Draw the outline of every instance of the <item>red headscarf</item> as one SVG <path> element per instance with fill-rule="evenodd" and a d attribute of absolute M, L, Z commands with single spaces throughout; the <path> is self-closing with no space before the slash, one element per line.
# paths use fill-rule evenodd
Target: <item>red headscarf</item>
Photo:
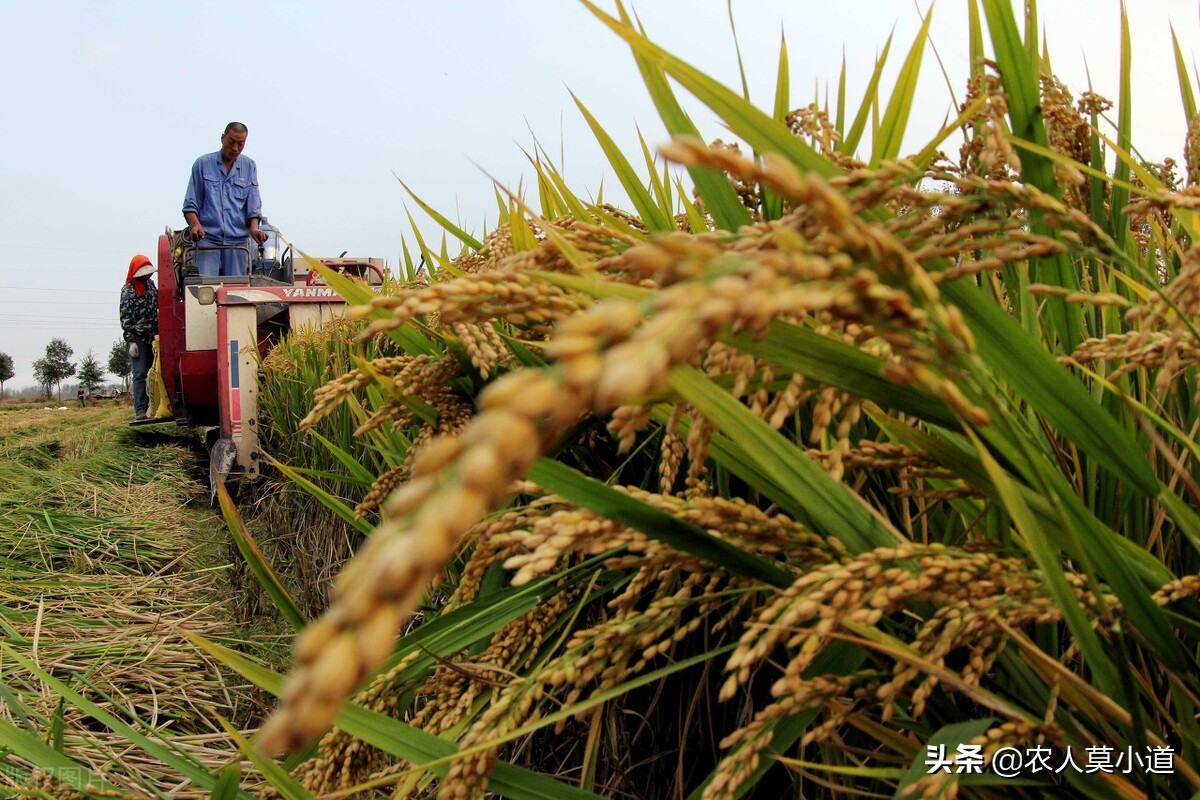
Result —
<path fill-rule="evenodd" d="M 128 284 L 132 284 L 137 296 L 143 296 L 146 290 L 149 276 L 135 277 L 135 273 L 144 266 L 154 266 L 150 258 L 142 254 L 138 254 L 133 257 L 130 262 L 126 282 Z"/>

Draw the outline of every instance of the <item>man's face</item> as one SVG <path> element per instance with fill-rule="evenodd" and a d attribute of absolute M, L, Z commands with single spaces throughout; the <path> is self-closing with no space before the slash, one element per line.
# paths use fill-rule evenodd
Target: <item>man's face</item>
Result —
<path fill-rule="evenodd" d="M 227 161 L 231 161 L 237 158 L 244 148 L 247 137 L 247 133 L 243 132 L 230 131 L 222 135 L 221 140 L 221 151 L 223 159 Z"/>

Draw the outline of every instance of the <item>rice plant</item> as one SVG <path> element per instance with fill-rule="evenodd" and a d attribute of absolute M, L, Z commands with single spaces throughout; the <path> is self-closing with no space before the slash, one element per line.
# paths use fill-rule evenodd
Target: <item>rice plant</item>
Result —
<path fill-rule="evenodd" d="M 368 385 L 399 407 L 412 394 L 436 400 L 421 418 L 430 440 L 414 452 L 365 547 L 336 580 L 332 609 L 302 632 L 280 708 L 260 737 L 266 753 L 299 747 L 325 731 L 357 689 L 356 703 L 457 742 L 458 754 L 429 763 L 394 750 L 363 757 L 359 732 L 335 729 L 296 774 L 313 791 L 433 791 L 450 798 L 495 791 L 501 753 L 602 795 L 739 797 L 747 792 L 953 795 L 997 792 L 994 756 L 1005 749 L 1077 756 L 1080 769 L 1026 770 L 1005 794 L 1115 796 L 1196 792 L 1195 550 L 1193 306 L 1190 195 L 1169 164 L 1148 164 L 1130 154 L 1128 83 L 1118 92 L 1115 132 L 1103 118 L 1112 103 L 1089 91 L 1077 102 L 1049 71 L 1032 25 L 1023 36 L 1007 2 L 970 3 L 974 72 L 959 118 L 914 156 L 899 158 L 928 26 L 913 45 L 891 99 L 875 83 L 849 126 L 847 108 L 791 108 L 785 79 L 770 114 L 657 47 L 627 16 L 584 5 L 628 44 L 674 141 L 660 153 L 690 174 L 696 197 L 658 175 L 640 179 L 590 116 L 639 215 L 580 201 L 545 158 L 537 161 L 540 215 L 512 196 L 499 229 L 469 248 L 426 284 L 374 299 L 343 287 L 376 340 L 392 339 L 409 356 L 328 385 L 314 415 Z M 529 585 L 544 593 L 535 608 L 423 663 L 407 642 L 449 615 L 480 613 L 493 593 Z M 678 104 L 670 80 L 700 99 L 748 149 L 705 143 Z M 1162 766 L 1171 770 L 1104 768 L 1115 752 Z M 883 109 L 866 156 L 861 135 L 872 108 Z M 938 150 L 958 130 L 964 142 L 955 160 Z M 458 393 L 440 391 L 452 374 L 472 378 Z M 1195 101 L 1180 69 L 1189 115 Z"/>

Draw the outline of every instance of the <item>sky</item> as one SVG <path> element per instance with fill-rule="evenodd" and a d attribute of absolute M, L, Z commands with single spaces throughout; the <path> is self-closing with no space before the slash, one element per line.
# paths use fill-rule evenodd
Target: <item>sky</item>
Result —
<path fill-rule="evenodd" d="M 381 257 L 399 264 L 402 236 L 413 242 L 407 211 L 436 244 L 441 234 L 399 185 L 401 179 L 427 203 L 478 236 L 496 220 L 493 178 L 514 189 L 534 174 L 526 155 L 540 142 L 578 195 L 620 202 L 620 188 L 570 95 L 577 95 L 636 164 L 640 163 L 639 128 L 653 147 L 667 140 L 626 45 L 577 0 L 425 0 L 230 3 L 0 1 L 0 314 L 0 351 L 13 357 L 16 373 L 6 390 L 33 385 L 32 364 L 53 336 L 67 339 L 78 359 L 91 349 L 103 365 L 120 334 L 116 301 L 132 255 L 155 255 L 159 233 L 184 226 L 180 209 L 193 159 L 217 149 L 224 124 L 237 119 L 250 127 L 245 153 L 257 162 L 264 212 L 289 240 L 311 255 Z M 773 102 L 780 38 L 787 37 L 793 108 L 834 95 L 844 55 L 850 103 L 856 108 L 887 35 L 896 36 L 881 87 L 886 98 L 929 5 L 900 0 L 731 0 L 752 101 L 768 110 Z M 1134 142 L 1150 160 L 1181 156 L 1186 129 L 1170 38 L 1173 23 L 1190 70 L 1200 43 L 1200 17 L 1195 0 L 1138 0 L 1130 5 Z M 1077 95 L 1089 86 L 1114 100 L 1119 90 L 1119 0 L 1042 0 L 1038 7 L 1056 71 Z M 643 0 L 630 4 L 655 42 L 729 86 L 740 86 L 727 0 Z M 960 100 L 968 68 L 966 0 L 937 2 L 925 62 L 905 152 L 917 151 L 941 126 L 955 104 L 937 58 Z M 690 100 L 684 104 L 707 140 L 724 132 L 714 113 Z M 611 13 L 616 0 L 594 0 Z"/>

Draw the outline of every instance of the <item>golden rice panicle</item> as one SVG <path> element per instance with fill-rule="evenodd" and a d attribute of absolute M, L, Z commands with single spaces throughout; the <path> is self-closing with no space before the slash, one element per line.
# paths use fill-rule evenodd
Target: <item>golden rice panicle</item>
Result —
<path fill-rule="evenodd" d="M 355 507 L 354 513 L 355 519 L 362 519 L 366 517 L 380 505 L 405 479 L 408 473 L 408 468 L 406 464 L 401 464 L 390 468 L 377 477 L 364 497 Z"/>
<path fill-rule="evenodd" d="M 465 565 L 452 595 L 447 599 L 445 609 L 453 609 L 476 599 L 481 588 L 486 571 L 494 564 L 500 564 L 520 552 L 523 537 L 534 521 L 549 514 L 558 501 L 554 496 L 542 496 L 523 507 L 507 511 L 499 516 L 484 520 L 473 529 L 475 544 Z M 526 493 L 514 490 L 514 494 Z"/>
<path fill-rule="evenodd" d="M 730 173 L 731 183 L 742 204 L 750 213 L 756 219 L 761 217 L 760 207 L 762 199 L 759 190 L 759 185 L 750 177 L 735 173 Z M 718 139 L 709 144 L 709 149 L 717 151 L 726 150 L 732 155 L 740 156 L 741 150 L 737 143 L 726 143 Z"/>
<path fill-rule="evenodd" d="M 1194 247 L 1184 254 L 1183 264 L 1177 276 L 1159 292 L 1152 295 L 1126 312 L 1125 320 L 1134 329 L 1084 341 L 1068 359 L 1059 359 L 1068 362 L 1086 363 L 1099 360 L 1122 362 L 1109 373 L 1110 380 L 1140 369 L 1155 371 L 1155 389 L 1157 394 L 1165 396 L 1177 391 L 1181 383 L 1175 379 L 1183 372 L 1200 364 L 1200 343 L 1193 334 L 1190 320 L 1200 313 L 1200 248 Z"/>
<path fill-rule="evenodd" d="M 526 254 L 516 254 L 506 268 L 461 276 L 416 289 L 404 290 L 393 296 L 381 296 L 351 310 L 350 315 L 356 318 L 372 316 L 377 310 L 389 311 L 388 316 L 372 321 L 359 336 L 359 340 L 365 340 L 381 333 L 395 329 L 416 318 L 437 314 L 439 323 L 446 326 L 461 322 L 488 323 L 498 319 L 519 325 L 543 325 L 552 323 L 578 309 L 578 300 L 567 291 L 524 274 L 525 270 L 538 267 Z"/>
<path fill-rule="evenodd" d="M 515 479 L 521 478 L 551 439 L 589 407 L 599 375 L 578 369 L 578 357 L 566 368 L 567 386 L 548 373 L 530 370 L 512 373 L 496 381 L 480 395 L 481 414 L 457 437 L 442 437 L 429 442 L 414 462 L 411 481 L 384 504 L 386 518 L 359 556 L 339 575 L 333 608 L 301 635 L 296 648 L 298 669 L 289 682 L 281 707 L 262 732 L 262 746 L 267 752 L 293 748 L 326 728 L 342 698 L 387 656 L 394 635 L 434 575 L 451 556 L 461 535 L 501 499 Z M 635 309 L 632 314 L 596 315 L 567 327 L 561 342 L 586 331 L 594 336 L 620 338 L 641 316 Z"/>
<path fill-rule="evenodd" d="M 1156 603 L 1165 606 L 1189 598 L 1200 596 L 1200 575 L 1188 575 L 1164 585 L 1154 593 L 1153 598 Z"/>
<path fill-rule="evenodd" d="M 1091 127 L 1081 110 L 1073 101 L 1070 91 L 1057 77 L 1044 73 L 1041 78 L 1042 114 L 1044 119 L 1051 148 L 1057 152 L 1080 164 L 1089 164 L 1091 160 Z M 1055 168 L 1060 184 L 1066 188 L 1070 204 L 1077 207 L 1083 207 L 1084 195 L 1079 187 L 1086 182 L 1083 174 L 1078 168 L 1056 161 Z"/>
<path fill-rule="evenodd" d="M 434 358 L 430 356 L 417 356 L 394 376 L 382 376 L 383 380 L 376 379 L 390 390 L 390 398 L 372 413 L 355 431 L 355 436 L 361 436 L 388 423 L 403 427 L 413 424 L 416 417 L 407 398 L 420 398 L 438 412 L 439 430 L 460 427 L 466 405 L 465 401 L 449 387 L 449 382 L 460 374 L 459 362 L 453 358 Z"/>
<path fill-rule="evenodd" d="M 661 445 L 658 466 L 659 492 L 667 495 L 673 491 L 686 450 L 685 441 L 675 431 L 676 424 L 679 417 L 680 408 L 677 404 L 672 412 L 671 420 L 666 427 Z"/>
<path fill-rule="evenodd" d="M 786 674 L 799 676 L 828 643 L 828 635 L 848 622 L 871 625 L 909 603 L 926 600 L 936 602 L 942 610 L 935 614 L 936 623 L 915 640 L 918 645 L 945 627 L 948 618 L 964 609 L 982 615 L 1002 607 L 1010 621 L 1044 620 L 1053 604 L 1022 562 L 985 553 L 970 553 L 938 545 L 906 544 L 879 549 L 823 566 L 802 575 L 786 590 L 760 610 L 756 624 L 747 628 L 726 666 L 729 675 L 720 695 L 726 700 L 750 679 L 752 671 L 781 644 L 796 649 L 796 656 L 787 664 Z M 911 665 L 899 665 L 897 680 L 880 692 L 892 697 L 914 673 Z M 963 640 L 959 637 L 946 641 L 937 640 L 923 651 L 939 658 Z M 957 624 L 950 627 L 956 632 L 963 630 Z M 976 630 L 967 630 L 973 640 Z"/>
<path fill-rule="evenodd" d="M 298 426 L 300 430 L 306 430 L 312 428 L 318 422 L 330 414 L 354 391 L 370 384 L 371 378 L 359 369 L 355 369 L 337 378 L 314 390 L 314 403 L 313 407 Z"/>
<path fill-rule="evenodd" d="M 397 631 L 422 596 L 424 589 L 454 553 L 461 535 L 504 497 L 513 482 L 523 476 L 546 446 L 590 407 L 613 408 L 628 396 L 642 395 L 651 386 L 641 374 L 641 346 L 622 351 L 623 342 L 603 351 L 604 344 L 627 337 L 642 317 L 636 305 L 617 303 L 605 308 L 596 307 L 563 323 L 553 345 L 563 362 L 564 383 L 548 371 L 522 370 L 497 379 L 479 395 L 480 414 L 457 436 L 439 437 L 423 448 L 413 464 L 411 481 L 384 504 L 385 519 L 360 553 L 337 578 L 333 607 L 298 638 L 296 648 L 297 669 L 287 683 L 280 708 L 262 729 L 260 745 L 267 752 L 287 751 L 308 741 L 327 728 L 345 696 L 388 656 Z M 674 351 L 653 337 L 643 347 L 660 347 L 661 361 L 651 381 L 663 380 Z M 691 349 L 674 353 L 679 359 L 691 358 Z"/>
<path fill-rule="evenodd" d="M 525 679 L 509 683 L 462 739 L 463 747 L 476 747 L 498 738 L 537 715 L 539 707 L 553 691 L 566 692 L 561 704 L 572 705 L 586 692 L 604 692 L 646 668 L 648 663 L 702 628 L 706 615 L 721 604 L 704 600 L 704 596 L 713 592 L 722 580 L 700 571 L 681 578 L 678 565 L 643 565 L 624 592 L 607 605 L 615 612 L 610 618 L 586 630 L 575 632 L 567 643 L 565 651 Z M 485 790 L 500 745 L 453 763 L 438 797 L 480 797 Z"/>
<path fill-rule="evenodd" d="M 578 596 L 581 590 L 577 586 L 555 594 L 520 618 L 506 625 L 494 634 L 486 650 L 472 659 L 470 664 L 440 665 L 420 689 L 424 704 L 412 719 L 412 724 L 434 733 L 441 733 L 457 725 L 470 714 L 484 695 L 490 693 L 490 703 L 496 703 L 502 691 L 518 686 L 523 680 L 515 673 L 529 665 L 536 656 L 547 634 L 558 619 Z"/>
<path fill-rule="evenodd" d="M 968 83 L 968 92 L 961 109 L 963 112 L 980 98 L 986 98 L 977 116 L 971 123 L 976 134 L 961 146 L 959 170 L 965 175 L 975 175 L 991 180 L 1010 182 L 1020 174 L 1021 163 L 1006 134 L 1005 119 L 1008 113 L 1007 101 L 999 76 L 989 71 L 972 77 Z M 996 70 L 995 63 L 987 62 L 989 69 Z"/>
<path fill-rule="evenodd" d="M 557 380 L 545 372 L 521 371 L 496 381 L 479 396 L 483 412 L 459 435 L 434 438 L 413 461 L 412 480 L 385 503 L 385 519 L 353 561 L 338 575 L 332 608 L 300 634 L 295 647 L 297 667 L 286 686 L 279 709 L 261 730 L 260 747 L 270 753 L 293 749 L 327 729 L 344 698 L 390 654 L 396 633 L 423 595 L 425 588 L 456 550 L 460 536 L 503 498 L 512 482 L 524 474 L 564 423 L 577 417 L 579 409 L 564 409 Z"/>
<path fill-rule="evenodd" d="M 382 357 L 371 360 L 362 367 L 354 369 L 314 390 L 313 407 L 298 427 L 302 430 L 309 429 L 332 412 L 354 392 L 367 386 L 383 377 L 402 375 L 414 364 L 421 364 L 428 360 L 428 356 L 406 356 Z"/>
<path fill-rule="evenodd" d="M 464 323 L 451 324 L 450 327 L 481 376 L 486 379 L 491 373 L 495 372 L 498 366 L 510 364 L 511 358 L 503 341 L 493 326 L 485 323 Z"/>
<path fill-rule="evenodd" d="M 651 413 L 649 407 L 642 405 L 634 406 L 620 406 L 613 411 L 607 427 L 608 431 L 618 439 L 618 452 L 624 453 L 630 451 L 635 443 L 637 434 L 651 422 Z"/>
<path fill-rule="evenodd" d="M 826 709 L 827 719 L 809 729 L 803 738 L 801 747 L 828 738 L 851 712 L 854 702 L 866 693 L 858 684 L 869 683 L 875 674 L 868 670 L 842 676 L 834 675 L 819 676 L 799 683 L 793 687 L 793 693 L 778 699 L 756 712 L 752 721 L 720 742 L 721 747 L 730 751 L 718 764 L 702 795 L 704 800 L 730 800 L 737 796 L 738 790 L 760 765 L 763 754 L 769 747 L 775 732 L 772 723 L 791 717 L 810 709 Z"/>
<path fill-rule="evenodd" d="M 785 121 L 794 136 L 801 137 L 808 137 L 824 156 L 831 157 L 835 152 L 834 145 L 842 139 L 841 134 L 830 119 L 828 113 L 813 102 L 807 106 L 793 110 L 786 116 Z"/>
<path fill-rule="evenodd" d="M 848 274 L 836 290 L 797 284 L 792 271 L 834 273 L 822 259 L 756 258 L 757 250 L 744 243 L 729 259 L 726 249 L 711 241 L 689 243 L 671 240 L 671 260 L 696 272 L 662 289 L 645 305 L 622 299 L 602 301 L 575 313 L 578 301 L 519 272 L 491 271 L 465 276 L 379 301 L 379 307 L 393 307 L 395 321 L 436 310 L 443 325 L 480 319 L 508 308 L 514 299 L 530 312 L 551 308 L 544 319 L 560 321 L 543 351 L 557 363 L 549 370 L 519 370 L 497 379 L 479 395 L 480 412 L 458 435 L 435 437 L 415 456 L 411 480 L 383 503 L 384 520 L 362 551 L 338 577 L 332 609 L 303 633 L 296 645 L 297 670 L 289 681 L 279 710 L 262 731 L 262 746 L 269 751 L 291 749 L 326 729 L 343 698 L 388 656 L 397 630 L 458 546 L 462 534 L 495 507 L 556 437 L 584 414 L 640 405 L 665 388 L 672 367 L 698 363 L 721 331 L 740 331 L 762 335 L 772 321 L 826 312 L 842 319 L 872 319 L 885 326 L 924 327 L 928 317 L 906 292 L 889 287 L 864 269 Z M 826 243 L 869 258 L 891 274 L 909 278 L 925 303 L 936 300 L 937 290 L 900 242 L 861 224 L 840 192 L 817 178 L 803 178 L 784 162 L 766 157 L 762 165 L 699 146 L 692 154 L 785 188 L 804 206 L 796 211 L 796 223 L 830 227 Z M 704 424 L 694 424 L 688 445 L 693 454 L 692 491 L 702 490 L 700 470 L 706 450 Z M 728 268 L 712 279 L 708 268 L 719 258 Z M 629 254 L 662 246 L 654 243 L 628 249 Z"/>
<path fill-rule="evenodd" d="M 1185 160 L 1187 171 L 1187 186 L 1191 187 L 1200 184 L 1200 111 L 1189 119 L 1185 144 Z"/>

